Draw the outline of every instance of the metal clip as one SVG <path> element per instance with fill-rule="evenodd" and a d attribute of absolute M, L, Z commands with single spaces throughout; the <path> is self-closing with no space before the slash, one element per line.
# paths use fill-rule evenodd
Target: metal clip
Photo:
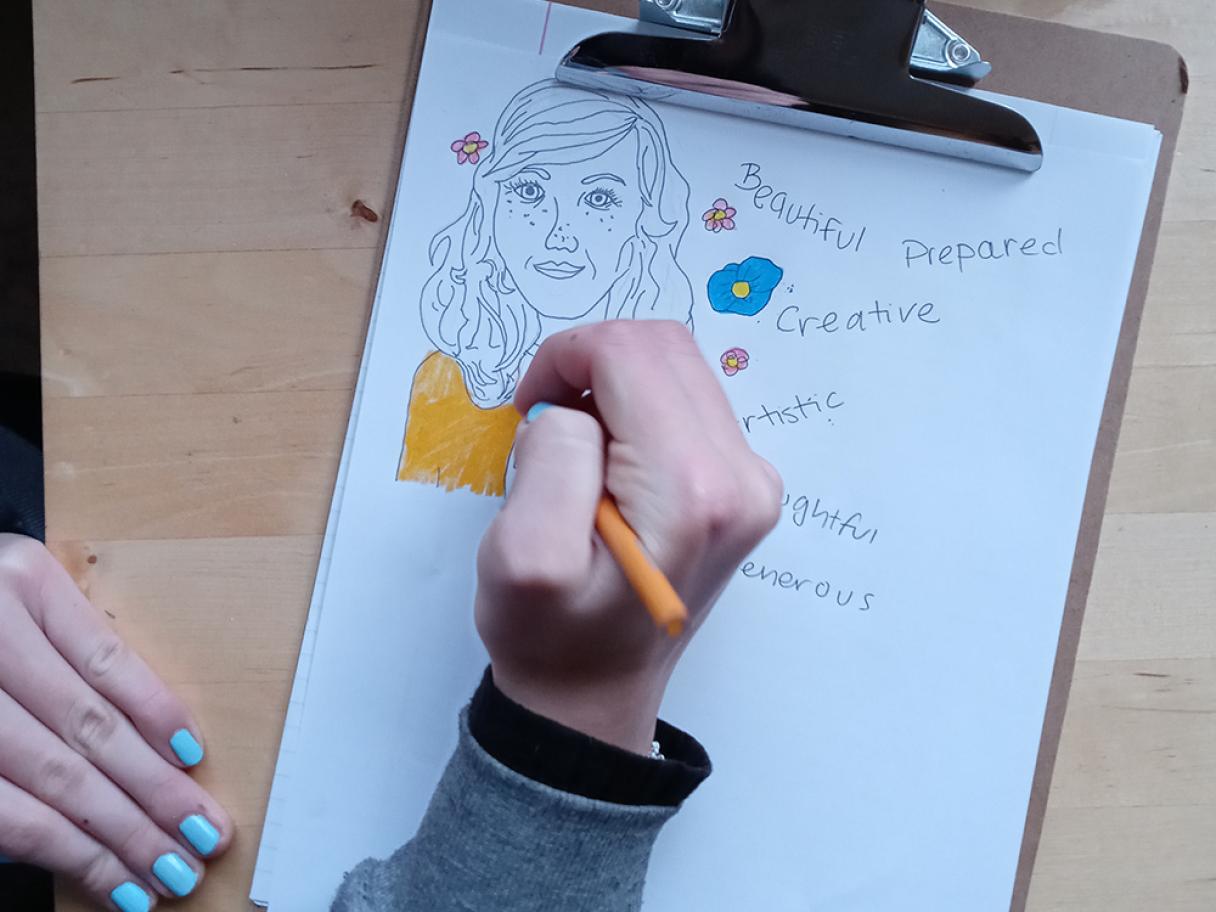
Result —
<path fill-rule="evenodd" d="M 914 75 L 973 87 L 990 73 L 992 68 L 972 45 L 926 8 L 923 15 L 912 50 L 909 65 Z M 718 36 L 722 31 L 729 0 L 640 0 L 640 19 L 651 23 Z"/>
<path fill-rule="evenodd" d="M 557 79 L 577 85 L 995 164 L 1035 172 L 1042 164 L 1042 144 L 1033 126 L 1014 109 L 963 92 L 953 86 L 973 84 L 992 69 L 969 43 L 925 10 L 923 0 L 641 0 L 644 20 L 675 28 L 590 36 L 570 51 L 557 67 Z"/>

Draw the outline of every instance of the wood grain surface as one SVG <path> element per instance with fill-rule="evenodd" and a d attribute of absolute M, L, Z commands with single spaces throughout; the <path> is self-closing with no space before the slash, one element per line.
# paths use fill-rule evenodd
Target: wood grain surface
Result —
<path fill-rule="evenodd" d="M 180 909 L 243 910 L 349 405 L 386 222 L 351 215 L 356 199 L 380 215 L 387 210 L 412 88 L 409 60 L 419 34 L 419 3 L 410 0 L 35 0 L 49 536 L 86 591 L 195 708 L 208 736 L 208 759 L 198 776 L 231 809 L 240 829 L 232 854 L 211 867 L 206 886 Z M 1094 583 L 1029 903 L 1031 912 L 1208 912 L 1216 907 L 1216 312 L 1216 26 L 1210 0 L 968 0 L 971 6 L 1169 42 L 1189 63 L 1190 94 L 1124 420 Z M 62 909 L 83 908 L 65 894 Z"/>

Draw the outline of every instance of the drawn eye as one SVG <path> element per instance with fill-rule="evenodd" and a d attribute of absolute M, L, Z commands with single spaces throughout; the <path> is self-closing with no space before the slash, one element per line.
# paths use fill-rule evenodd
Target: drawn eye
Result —
<path fill-rule="evenodd" d="M 621 205 L 619 198 L 615 192 L 610 188 L 597 188 L 590 191 L 584 195 L 583 200 L 590 207 L 597 210 L 604 211 Z"/>
<path fill-rule="evenodd" d="M 507 187 L 521 202 L 532 204 L 540 202 L 545 197 L 545 192 L 541 184 L 534 180 L 524 178 L 520 178 Z"/>

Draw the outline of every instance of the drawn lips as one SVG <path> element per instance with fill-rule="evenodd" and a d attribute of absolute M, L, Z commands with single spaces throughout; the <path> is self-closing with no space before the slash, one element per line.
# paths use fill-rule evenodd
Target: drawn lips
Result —
<path fill-rule="evenodd" d="M 581 273 L 585 267 L 565 262 L 544 261 L 540 263 L 534 263 L 533 268 L 542 275 L 554 279 L 570 279 Z"/>

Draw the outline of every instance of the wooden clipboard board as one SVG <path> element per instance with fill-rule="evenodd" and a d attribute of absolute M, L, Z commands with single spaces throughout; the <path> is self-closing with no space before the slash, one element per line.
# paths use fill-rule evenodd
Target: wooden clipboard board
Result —
<path fill-rule="evenodd" d="M 1118 438 L 1189 81 L 1185 59 L 1170 45 L 933 1 L 930 9 L 976 46 L 993 66 L 993 72 L 981 85 L 984 90 L 1153 125 L 1162 133 L 1162 145 L 1093 456 L 1075 552 L 1009 912 L 1025 910 L 1072 678 L 1086 602 L 1093 573 Z M 567 4 L 637 19 L 637 0 L 557 0 Z M 419 61 L 431 4 L 422 0 L 415 40 L 415 60 Z M 412 99 L 415 86 L 412 80 L 406 96 Z M 403 124 L 410 119 L 406 109 Z"/>
<path fill-rule="evenodd" d="M 1173 47 L 1159 43 L 945 4 L 934 4 L 933 10 L 982 50 L 995 69 L 982 86 L 987 90 L 1153 125 L 1162 133 L 1162 145 L 1092 461 L 1046 710 L 1010 909 L 1019 912 L 1025 908 L 1068 699 L 1086 602 L 1094 569 L 1112 469 L 1183 110 L 1189 83 L 1186 62 Z"/>

